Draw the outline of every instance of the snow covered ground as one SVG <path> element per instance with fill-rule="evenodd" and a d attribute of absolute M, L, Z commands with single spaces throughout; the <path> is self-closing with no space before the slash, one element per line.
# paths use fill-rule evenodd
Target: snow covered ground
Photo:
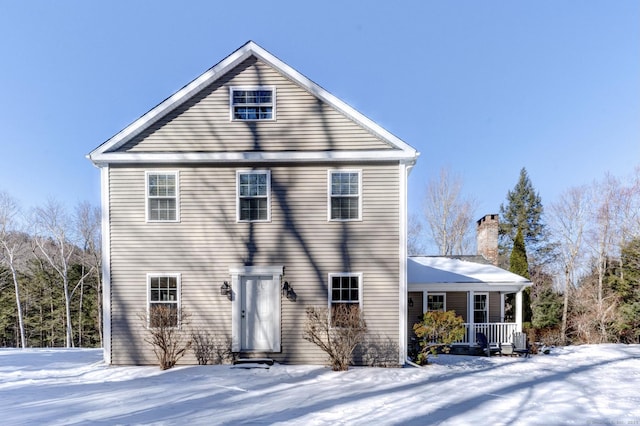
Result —
<path fill-rule="evenodd" d="M 393 369 L 356 368 L 340 373 L 318 366 L 275 365 L 270 368 L 245 369 L 228 366 L 204 366 L 178 367 L 164 372 L 155 367 L 107 367 L 101 362 L 101 350 L 66 349 L 0 350 L 0 423 L 4 425 L 27 424 L 67 425 L 82 424 L 274 424 L 335 425 L 434 424 L 549 425 L 640 424 L 640 345 L 589 345 L 554 349 L 550 355 L 538 355 L 531 358 L 440 356 L 429 367 Z"/>

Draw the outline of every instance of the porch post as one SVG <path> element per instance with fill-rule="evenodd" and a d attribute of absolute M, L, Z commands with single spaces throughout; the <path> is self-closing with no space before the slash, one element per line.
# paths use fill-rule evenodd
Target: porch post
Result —
<path fill-rule="evenodd" d="M 523 289 L 520 289 L 516 294 L 515 300 L 516 308 L 515 316 L 516 324 L 516 328 L 518 332 L 522 332 L 523 318 L 523 307 L 522 305 L 523 301 L 523 297 L 522 295 Z"/>
<path fill-rule="evenodd" d="M 505 294 L 504 292 L 500 292 L 500 322 L 505 322 Z"/>
<path fill-rule="evenodd" d="M 474 311 L 474 301 L 475 299 L 473 290 L 468 292 L 468 301 L 467 308 L 468 312 L 467 312 L 469 328 L 468 333 L 468 340 L 471 346 L 476 344 L 475 335 Z"/>

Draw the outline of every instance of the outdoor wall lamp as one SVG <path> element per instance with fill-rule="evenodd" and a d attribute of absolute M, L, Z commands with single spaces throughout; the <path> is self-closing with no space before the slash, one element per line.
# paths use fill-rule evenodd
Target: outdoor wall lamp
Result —
<path fill-rule="evenodd" d="M 409 298 L 408 303 L 409 307 L 413 307 L 414 305 L 413 299 L 411 298 Z"/>
<path fill-rule="evenodd" d="M 297 297 L 297 295 L 293 289 L 289 282 L 285 281 L 282 288 L 282 293 L 288 300 L 292 301 L 296 301 Z"/>
<path fill-rule="evenodd" d="M 220 294 L 223 295 L 227 296 L 230 301 L 232 296 L 232 291 L 231 287 L 227 281 L 224 281 L 220 288 Z"/>

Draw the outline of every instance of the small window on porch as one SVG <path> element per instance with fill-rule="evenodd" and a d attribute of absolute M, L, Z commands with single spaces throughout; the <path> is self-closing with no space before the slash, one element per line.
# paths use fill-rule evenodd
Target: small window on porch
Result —
<path fill-rule="evenodd" d="M 444 312 L 446 309 L 446 296 L 443 292 L 442 294 L 428 294 L 427 299 L 427 311 L 440 311 Z"/>
<path fill-rule="evenodd" d="M 488 323 L 488 294 L 474 294 L 474 323 Z"/>

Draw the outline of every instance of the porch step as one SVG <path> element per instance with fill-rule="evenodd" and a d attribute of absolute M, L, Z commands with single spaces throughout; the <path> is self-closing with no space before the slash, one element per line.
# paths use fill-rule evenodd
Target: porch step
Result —
<path fill-rule="evenodd" d="M 233 361 L 233 365 L 239 368 L 268 368 L 274 364 L 274 360 L 269 358 L 238 358 Z"/>

